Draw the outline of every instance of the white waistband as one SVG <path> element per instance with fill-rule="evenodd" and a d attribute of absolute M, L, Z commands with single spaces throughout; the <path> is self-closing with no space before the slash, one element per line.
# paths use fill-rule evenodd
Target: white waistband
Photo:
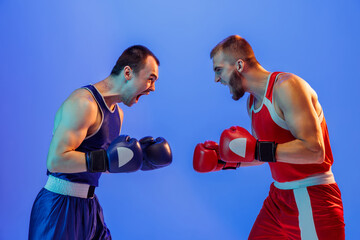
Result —
<path fill-rule="evenodd" d="M 330 170 L 324 173 L 316 174 L 306 178 L 299 180 L 288 182 L 281 182 L 274 181 L 275 188 L 276 187 L 284 190 L 301 188 L 306 187 L 317 185 L 328 184 L 335 183 L 335 180 L 332 172 L 331 169 Z"/>
<path fill-rule="evenodd" d="M 84 198 L 88 198 L 88 194 L 90 186 L 89 184 L 79 183 L 72 182 L 55 177 L 51 175 L 49 175 L 47 182 L 44 188 L 50 191 L 58 194 L 70 196 Z"/>

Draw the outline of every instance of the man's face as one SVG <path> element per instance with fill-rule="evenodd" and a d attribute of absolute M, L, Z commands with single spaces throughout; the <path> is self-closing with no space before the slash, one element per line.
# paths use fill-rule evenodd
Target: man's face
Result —
<path fill-rule="evenodd" d="M 235 64 L 230 64 L 225 55 L 222 51 L 219 51 L 218 53 L 214 55 L 213 60 L 213 69 L 215 73 L 215 82 L 219 82 L 224 85 L 229 86 L 230 92 L 233 96 L 231 97 L 235 100 L 238 100 L 243 96 L 245 92 L 242 86 L 242 81 L 243 77 L 242 74 L 237 71 Z"/>
<path fill-rule="evenodd" d="M 127 105 L 130 106 L 138 102 L 139 98 L 143 95 L 148 95 L 151 91 L 155 91 L 155 83 L 158 78 L 158 66 L 155 60 L 152 56 L 148 56 L 145 63 L 144 67 L 137 73 L 133 75 L 133 77 L 129 83 L 131 86 L 128 93 L 129 93 L 127 101 L 123 102 Z"/>

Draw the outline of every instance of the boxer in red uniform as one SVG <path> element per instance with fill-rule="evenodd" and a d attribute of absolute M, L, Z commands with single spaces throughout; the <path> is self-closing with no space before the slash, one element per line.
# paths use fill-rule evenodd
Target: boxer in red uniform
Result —
<path fill-rule="evenodd" d="M 229 87 L 235 101 L 240 99 L 246 91 L 250 93 L 247 104 L 248 110 L 252 125 L 252 134 L 240 127 L 232 127 L 224 131 L 221 135 L 219 145 L 215 142 L 198 144 L 195 149 L 193 162 L 195 170 L 199 172 L 208 172 L 224 169 L 258 165 L 268 162 L 274 181 L 271 185 L 269 195 L 266 199 L 249 235 L 249 239 L 345 239 L 343 209 L 340 191 L 335 181 L 331 168 L 333 160 L 327 127 L 323 112 L 315 91 L 301 78 L 291 73 L 273 72 L 266 71 L 258 62 L 249 43 L 241 37 L 235 35 L 227 38 L 218 44 L 211 52 L 215 74 L 215 80 Z"/>

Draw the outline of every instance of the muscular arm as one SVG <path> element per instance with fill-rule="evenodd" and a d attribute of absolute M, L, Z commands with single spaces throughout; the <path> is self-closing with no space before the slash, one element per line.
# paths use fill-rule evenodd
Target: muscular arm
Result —
<path fill-rule="evenodd" d="M 89 128 L 96 122 L 97 106 L 90 96 L 83 92 L 83 90 L 77 90 L 65 101 L 59 110 L 55 122 L 56 126 L 50 146 L 47 159 L 47 167 L 49 171 L 53 172 L 74 173 L 87 171 L 86 167 L 85 154 L 74 150 L 80 145 L 87 135 Z"/>
<path fill-rule="evenodd" d="M 280 77 L 274 88 L 274 99 L 280 110 L 292 134 L 296 139 L 286 143 L 278 144 L 276 152 L 276 158 L 278 162 L 281 162 L 297 164 L 319 164 L 323 162 L 324 156 L 324 146 L 322 133 L 318 116 L 318 112 L 322 110 L 317 100 L 316 94 L 306 82 L 297 76 L 290 74 L 285 74 Z"/>

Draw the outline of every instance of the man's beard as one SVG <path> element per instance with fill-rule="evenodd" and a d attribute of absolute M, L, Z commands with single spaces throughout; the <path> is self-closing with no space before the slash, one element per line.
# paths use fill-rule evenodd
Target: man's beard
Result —
<path fill-rule="evenodd" d="M 236 101 L 240 99 L 245 93 L 244 89 L 243 88 L 241 83 L 243 76 L 238 71 L 234 70 L 230 77 L 230 79 L 229 84 L 232 90 L 233 95 L 232 98 Z"/>

